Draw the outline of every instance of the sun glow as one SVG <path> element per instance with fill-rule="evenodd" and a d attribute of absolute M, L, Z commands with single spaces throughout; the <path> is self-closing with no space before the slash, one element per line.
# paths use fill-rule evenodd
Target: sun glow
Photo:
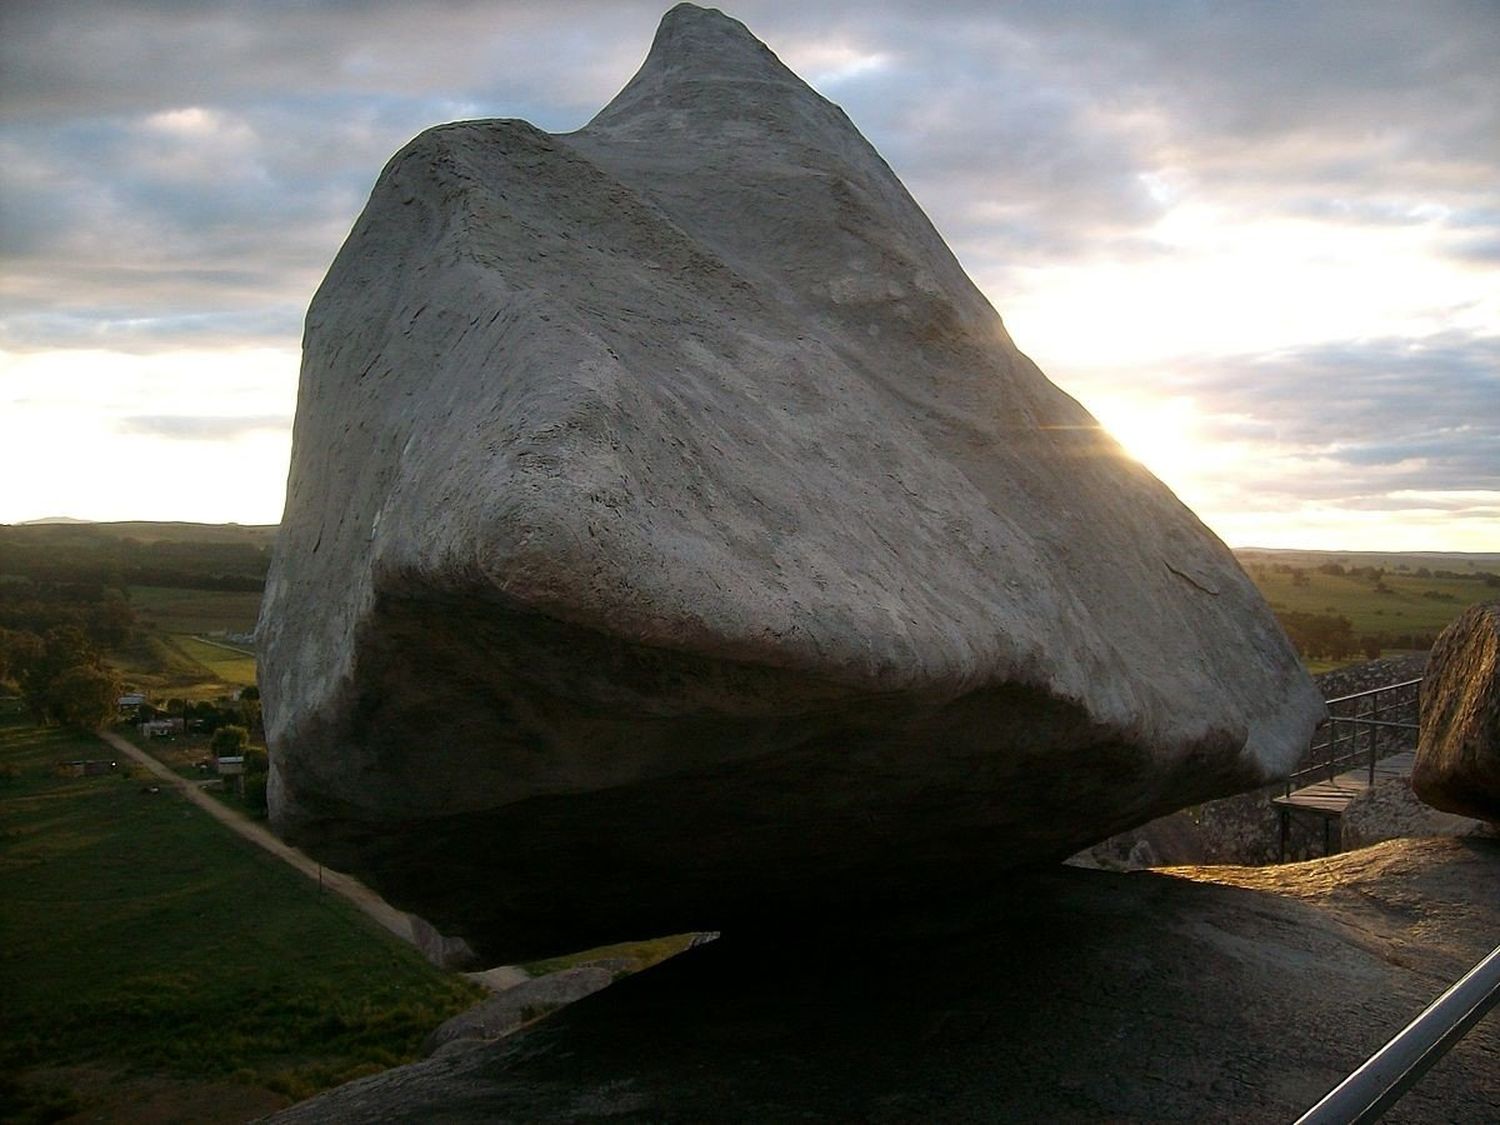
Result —
<path fill-rule="evenodd" d="M 1224 423 L 1234 421 L 1233 417 L 1205 413 L 1191 397 L 1093 392 L 1082 395 L 1082 401 L 1131 457 L 1143 464 L 1206 523 L 1226 536 L 1232 534 L 1232 515 L 1245 501 L 1244 490 L 1267 472 L 1266 450 L 1246 441 L 1223 437 Z"/>
<path fill-rule="evenodd" d="M 1198 438 L 1198 416 L 1192 400 L 1185 398 L 1152 398 L 1106 395 L 1092 396 L 1086 404 L 1103 426 L 1130 455 L 1175 489 L 1195 479 L 1211 452 Z"/>

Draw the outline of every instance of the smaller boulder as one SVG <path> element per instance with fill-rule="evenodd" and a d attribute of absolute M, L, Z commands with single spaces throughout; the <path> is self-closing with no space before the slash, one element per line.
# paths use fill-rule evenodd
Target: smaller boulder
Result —
<path fill-rule="evenodd" d="M 1432 650 L 1421 692 L 1421 724 L 1420 741 L 1412 778 L 1412 788 L 1425 803 L 1445 811 L 1500 823 L 1500 602 L 1472 606 L 1441 634 Z"/>

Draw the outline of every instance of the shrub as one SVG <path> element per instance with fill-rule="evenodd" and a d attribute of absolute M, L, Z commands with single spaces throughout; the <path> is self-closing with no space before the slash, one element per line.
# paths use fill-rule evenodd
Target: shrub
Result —
<path fill-rule="evenodd" d="M 245 755 L 248 742 L 248 731 L 243 727 L 235 725 L 225 725 L 214 731 L 210 744 L 210 751 L 216 757 L 231 757 Z"/>

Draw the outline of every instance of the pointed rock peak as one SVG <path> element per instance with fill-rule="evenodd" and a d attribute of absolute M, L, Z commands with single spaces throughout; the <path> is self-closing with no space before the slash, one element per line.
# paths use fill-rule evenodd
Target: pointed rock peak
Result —
<path fill-rule="evenodd" d="M 702 8 L 690 3 L 680 3 L 663 16 L 642 71 L 644 75 L 653 71 L 704 78 L 756 78 L 789 79 L 800 82 L 744 24 L 719 10 Z"/>
<path fill-rule="evenodd" d="M 819 97 L 741 22 L 719 11 L 682 2 L 663 16 L 647 58 L 638 72 L 614 100 L 591 121 L 590 128 L 618 123 L 621 117 L 642 109 L 674 106 L 702 113 L 710 108 L 704 100 L 704 87 L 720 87 L 732 101 L 745 101 L 748 87 L 776 87 L 781 98 L 792 92 Z"/>

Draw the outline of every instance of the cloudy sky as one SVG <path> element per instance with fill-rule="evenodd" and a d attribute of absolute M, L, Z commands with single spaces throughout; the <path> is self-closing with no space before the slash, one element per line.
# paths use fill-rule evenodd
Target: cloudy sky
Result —
<path fill-rule="evenodd" d="M 1169 0 L 1027 3 L 743 0 L 726 8 L 851 117 L 889 161 L 1001 313 L 1017 343 L 1085 404 L 1232 545 L 1500 551 L 1500 4 Z M 281 511 L 303 310 L 388 157 L 424 126 L 461 117 L 523 117 L 552 132 L 582 126 L 640 66 L 664 2 L 469 2 L 5 0 L 0 18 L 0 522 L 51 516 L 275 522 Z"/>

